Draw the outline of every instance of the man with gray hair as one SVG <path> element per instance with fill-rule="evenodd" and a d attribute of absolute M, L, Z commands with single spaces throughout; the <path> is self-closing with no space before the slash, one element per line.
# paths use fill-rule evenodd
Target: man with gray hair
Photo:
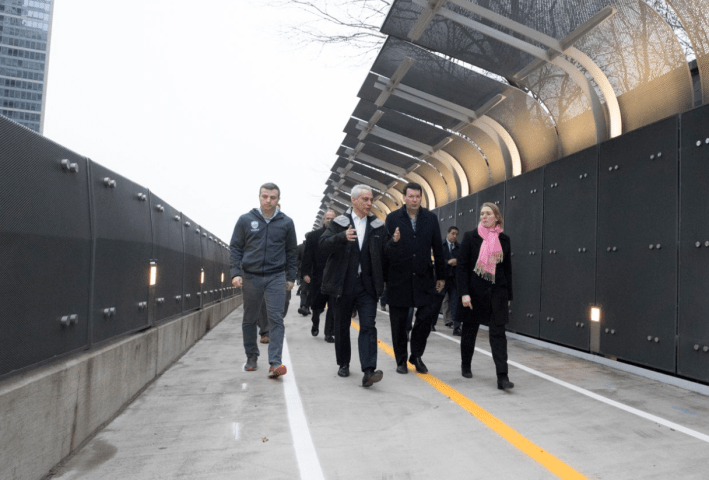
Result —
<path fill-rule="evenodd" d="M 232 284 L 236 287 L 242 287 L 244 311 L 242 324 L 243 340 L 247 361 L 244 367 L 244 371 L 256 371 L 259 352 L 257 337 L 257 325 L 261 303 L 265 303 L 270 325 L 268 354 L 270 363 L 269 378 L 277 378 L 287 373 L 286 366 L 282 364 L 281 359 L 284 336 L 284 325 L 283 320 L 286 292 L 293 288 L 296 275 L 297 243 L 293 221 L 279 210 L 280 190 L 274 183 L 266 183 L 260 187 L 259 196 L 260 206 L 241 216 L 237 221 L 230 244 L 230 252 Z"/>
<path fill-rule="evenodd" d="M 360 326 L 358 343 L 361 368 L 364 373 L 361 386 L 370 387 L 383 378 L 382 370 L 377 370 L 377 332 L 375 323 L 377 300 L 381 295 L 384 287 L 383 266 L 383 248 L 386 235 L 384 223 L 371 213 L 373 195 L 371 187 L 364 185 L 356 185 L 351 192 L 352 207 L 343 214 L 335 218 L 320 238 L 318 253 L 327 257 L 321 288 L 322 293 L 330 295 L 335 304 L 335 346 L 337 363 L 339 367 L 338 376 L 349 377 L 349 365 L 351 356 L 350 331 L 353 308 L 358 310 Z"/>

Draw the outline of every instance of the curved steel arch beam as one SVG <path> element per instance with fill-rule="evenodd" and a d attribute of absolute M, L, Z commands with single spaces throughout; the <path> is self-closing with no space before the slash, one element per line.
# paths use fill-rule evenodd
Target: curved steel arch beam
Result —
<path fill-rule="evenodd" d="M 380 200 L 378 200 L 372 204 L 376 207 L 382 212 L 383 212 L 385 216 L 389 214 L 392 210 L 385 204 Z"/>
<path fill-rule="evenodd" d="M 441 161 L 446 163 L 454 172 L 456 177 L 458 189 L 458 199 L 469 195 L 469 183 L 467 175 L 460 162 L 453 156 L 443 150 L 439 150 L 432 155 Z"/>
<path fill-rule="evenodd" d="M 511 136 L 503 126 L 489 116 L 481 116 L 473 124 L 493 139 L 497 144 L 503 157 L 508 178 L 520 175 L 522 172 L 521 158 L 516 144 Z"/>

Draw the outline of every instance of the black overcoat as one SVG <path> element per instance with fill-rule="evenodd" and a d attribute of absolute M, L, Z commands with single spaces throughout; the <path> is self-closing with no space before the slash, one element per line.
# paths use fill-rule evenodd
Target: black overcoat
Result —
<path fill-rule="evenodd" d="M 483 240 L 476 229 L 465 233 L 458 258 L 457 265 L 457 284 L 459 296 L 470 295 L 473 309 L 459 307 L 463 310 L 459 317 L 462 322 L 474 322 L 489 326 L 491 319 L 498 325 L 506 325 L 509 321 L 508 301 L 513 300 L 512 285 L 512 275 L 510 239 L 506 234 L 500 233 L 499 238 L 503 253 L 503 259 L 496 267 L 494 284 L 476 274 L 474 270 Z"/>
<path fill-rule="evenodd" d="M 387 304 L 399 307 L 421 307 L 433 304 L 436 300 L 435 278 L 444 279 L 445 274 L 441 236 L 437 216 L 421 206 L 418 214 L 416 231 L 415 233 L 405 207 L 403 207 L 390 213 L 386 219 L 386 227 L 389 237 L 393 236 L 397 226 L 401 234 L 398 242 L 388 241 L 385 250 L 387 272 L 386 276 Z M 433 262 L 431 257 L 433 251 Z"/>

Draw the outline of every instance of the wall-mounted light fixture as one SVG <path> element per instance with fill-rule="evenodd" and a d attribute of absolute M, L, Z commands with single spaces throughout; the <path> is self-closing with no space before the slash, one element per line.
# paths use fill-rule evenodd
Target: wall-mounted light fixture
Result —
<path fill-rule="evenodd" d="M 204 277 L 205 279 L 204 273 L 204 269 L 201 270 L 200 280 L 200 284 L 204 284 Z"/>
<path fill-rule="evenodd" d="M 590 319 L 589 328 L 590 326 L 589 337 L 589 348 L 592 353 L 600 353 L 601 318 L 602 310 L 602 306 L 597 304 L 591 304 L 589 312 Z"/>
<path fill-rule="evenodd" d="M 150 268 L 149 285 L 152 286 L 156 285 L 157 277 L 157 267 L 156 262 L 152 261 L 150 263 Z"/>
<path fill-rule="evenodd" d="M 221 276 L 221 283 L 225 282 L 224 281 L 224 274 L 222 271 Z"/>

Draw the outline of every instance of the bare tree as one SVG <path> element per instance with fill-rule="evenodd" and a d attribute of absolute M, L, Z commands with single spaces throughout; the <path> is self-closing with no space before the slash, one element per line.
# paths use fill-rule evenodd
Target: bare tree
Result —
<path fill-rule="evenodd" d="M 379 31 L 394 0 L 271 0 L 270 5 L 279 8 L 290 8 L 306 13 L 309 19 L 304 22 L 294 23 L 284 26 L 284 33 L 293 44 L 302 47 L 315 44 L 322 48 L 333 47 L 348 47 L 350 53 L 345 56 L 357 62 L 370 63 L 387 37 Z"/>

